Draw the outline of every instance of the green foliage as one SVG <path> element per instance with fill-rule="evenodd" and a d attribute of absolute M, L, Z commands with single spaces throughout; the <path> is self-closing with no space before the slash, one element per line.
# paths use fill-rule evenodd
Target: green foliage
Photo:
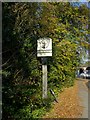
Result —
<path fill-rule="evenodd" d="M 15 119 L 26 120 L 27 119 L 28 120 L 32 119 L 30 120 L 34 120 L 35 118 L 39 118 L 39 116 L 43 115 L 44 111 L 45 113 L 45 108 L 44 107 L 39 109 L 37 109 L 33 111 L 30 109 L 32 107 L 28 105 L 28 106 L 23 107 L 23 109 L 21 109 L 18 111 L 16 111 L 18 112 L 14 115 Z"/>
<path fill-rule="evenodd" d="M 61 84 L 64 84 L 62 83 L 66 84 L 70 83 L 71 84 L 73 83 L 68 81 L 73 81 L 74 78 L 75 80 L 75 76 L 76 66 L 78 66 L 78 59 L 76 55 L 76 49 L 77 45 L 74 43 L 69 42 L 69 41 L 64 40 L 62 41 L 56 45 L 55 52 L 53 56 L 53 61 L 52 59 L 50 60 L 54 62 L 50 62 L 50 71 L 49 74 L 48 72 L 49 76 L 48 82 L 49 80 L 51 84 L 51 82 L 55 84 L 54 85 L 58 87 L 60 83 Z"/>
<path fill-rule="evenodd" d="M 3 35 L 3 39 L 2 43 L 3 47 L 3 53 L 2 57 L 3 61 L 2 66 L 3 70 L 2 71 L 3 83 L 3 113 L 6 115 L 3 115 L 3 120 L 7 120 L 11 119 L 14 120 L 18 119 L 19 120 L 23 120 L 27 119 L 27 120 L 41 117 L 50 107 L 51 103 L 54 99 L 52 95 L 50 94 L 49 89 L 53 89 L 57 97 L 59 91 L 63 91 L 63 87 L 68 87 L 74 84 L 75 77 L 75 73 L 76 69 L 79 64 L 81 56 L 78 56 L 77 51 L 78 47 L 87 48 L 88 44 L 84 44 L 88 39 L 86 35 L 87 34 L 87 30 L 86 26 L 88 21 L 88 10 L 86 6 L 77 7 L 73 6 L 69 3 L 61 3 L 63 2 L 55 3 L 35 3 L 3 3 L 3 11 L 2 15 L 3 21 L 2 27 Z M 37 58 L 37 39 L 43 37 L 51 37 L 53 40 L 53 56 L 50 58 L 48 58 L 48 95 L 48 99 L 44 101 L 42 99 L 42 77 L 41 62 L 40 58 Z"/>

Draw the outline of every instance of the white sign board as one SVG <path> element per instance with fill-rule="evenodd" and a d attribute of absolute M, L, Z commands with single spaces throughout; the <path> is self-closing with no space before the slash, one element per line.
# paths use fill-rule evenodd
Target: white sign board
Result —
<path fill-rule="evenodd" d="M 37 57 L 43 57 L 52 56 L 52 39 L 50 38 L 41 38 L 37 40 Z"/>

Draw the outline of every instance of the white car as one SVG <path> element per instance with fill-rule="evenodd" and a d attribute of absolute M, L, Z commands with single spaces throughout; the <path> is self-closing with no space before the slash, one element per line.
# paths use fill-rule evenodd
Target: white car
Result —
<path fill-rule="evenodd" d="M 82 73 L 81 72 L 80 77 L 85 78 L 89 77 L 88 76 L 88 74 L 86 73 Z"/>
<path fill-rule="evenodd" d="M 90 74 L 87 74 L 87 78 L 90 79 Z"/>

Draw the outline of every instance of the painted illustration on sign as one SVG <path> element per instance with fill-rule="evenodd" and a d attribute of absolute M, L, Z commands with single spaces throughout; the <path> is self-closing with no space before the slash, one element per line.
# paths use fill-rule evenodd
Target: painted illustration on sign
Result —
<path fill-rule="evenodd" d="M 52 39 L 50 38 L 41 38 L 37 40 L 37 57 L 41 57 L 52 56 Z"/>

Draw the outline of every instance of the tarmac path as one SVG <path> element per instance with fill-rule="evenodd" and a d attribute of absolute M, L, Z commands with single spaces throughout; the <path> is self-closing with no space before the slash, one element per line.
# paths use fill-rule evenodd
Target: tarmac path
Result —
<path fill-rule="evenodd" d="M 90 110 L 90 104 L 89 106 L 90 102 L 90 80 L 86 79 L 79 79 L 78 82 L 78 93 L 80 100 L 80 106 L 84 107 L 83 108 L 83 110 L 81 118 L 88 118 L 90 120 L 90 114 L 89 116 Z"/>

